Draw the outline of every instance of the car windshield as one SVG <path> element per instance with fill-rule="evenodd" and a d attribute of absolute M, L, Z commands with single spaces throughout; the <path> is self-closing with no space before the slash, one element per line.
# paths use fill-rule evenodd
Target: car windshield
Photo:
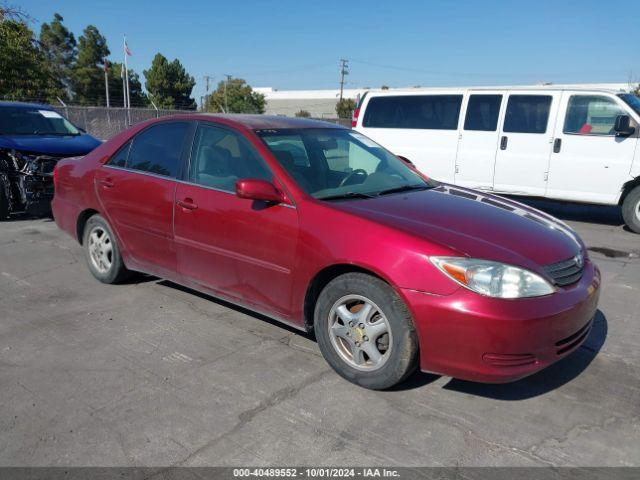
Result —
<path fill-rule="evenodd" d="M 426 189 L 434 186 L 411 169 L 403 161 L 363 135 L 347 129 L 309 128 L 311 129 L 272 129 L 256 131 L 282 166 L 304 191 L 316 198 L 326 200 L 366 198 L 416 189 Z"/>
<path fill-rule="evenodd" d="M 618 96 L 633 109 L 636 113 L 640 115 L 640 99 L 637 95 L 631 94 L 621 94 Z"/>
<path fill-rule="evenodd" d="M 73 124 L 53 110 L 33 108 L 15 107 L 0 107 L 0 135 L 79 135 L 79 131 Z"/>

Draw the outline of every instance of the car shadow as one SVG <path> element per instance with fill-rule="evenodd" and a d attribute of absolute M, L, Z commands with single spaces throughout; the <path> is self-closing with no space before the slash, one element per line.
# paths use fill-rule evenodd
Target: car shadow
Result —
<path fill-rule="evenodd" d="M 151 277 L 151 280 L 157 280 L 156 284 L 178 290 L 211 302 L 262 321 L 290 332 L 315 341 L 315 337 L 311 334 L 262 314 L 219 298 L 181 285 L 173 282 L 155 277 Z"/>
<path fill-rule="evenodd" d="M 488 384 L 452 379 L 443 387 L 445 389 L 493 399 L 510 401 L 527 399 L 542 395 L 554 390 L 571 381 L 583 372 L 598 354 L 606 340 L 608 329 L 608 322 L 602 311 L 598 310 L 596 314 L 591 332 L 583 344 L 575 351 L 563 359 L 541 371 L 523 379 L 507 384 Z"/>
<path fill-rule="evenodd" d="M 615 226 L 624 226 L 624 222 L 621 212 L 621 208 L 619 206 L 583 204 L 528 197 L 508 196 L 512 199 L 525 204 L 549 214 L 559 219 L 563 220 L 592 223 Z M 625 225 L 625 230 L 629 230 Z"/>

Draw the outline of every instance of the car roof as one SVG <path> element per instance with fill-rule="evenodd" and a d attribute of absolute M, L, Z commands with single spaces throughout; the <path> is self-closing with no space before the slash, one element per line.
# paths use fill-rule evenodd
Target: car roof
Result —
<path fill-rule="evenodd" d="M 254 130 L 267 129 L 293 129 L 316 128 L 347 128 L 338 124 L 319 120 L 304 118 L 279 116 L 277 115 L 252 114 L 221 114 L 199 113 L 185 114 L 187 113 L 161 117 L 157 121 L 166 120 L 172 118 L 177 118 L 189 120 L 210 121 L 214 122 L 221 121 L 224 123 L 230 123 L 250 129 Z"/>
<path fill-rule="evenodd" d="M 17 102 L 5 101 L 0 101 L 0 108 L 6 107 L 17 108 L 34 109 L 49 110 L 53 110 L 52 106 L 42 104 L 34 103 Z"/>

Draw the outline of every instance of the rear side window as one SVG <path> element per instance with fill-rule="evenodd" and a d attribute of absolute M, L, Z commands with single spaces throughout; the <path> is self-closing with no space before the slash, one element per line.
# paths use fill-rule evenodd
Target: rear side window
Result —
<path fill-rule="evenodd" d="M 548 95 L 511 95 L 509 98 L 506 111 L 503 131 L 514 133 L 534 133 L 541 134 L 546 132 L 549 116 L 552 97 Z"/>
<path fill-rule="evenodd" d="M 189 127 L 187 122 L 172 122 L 154 125 L 137 135 L 134 139 L 128 154 L 127 168 L 169 177 L 176 177 L 180 163 L 181 156 Z"/>
<path fill-rule="evenodd" d="M 613 99 L 602 96 L 580 95 L 572 95 L 569 100 L 563 129 L 564 133 L 590 135 L 615 135 L 614 127 L 617 116 L 627 114 Z"/>
<path fill-rule="evenodd" d="M 126 163 L 129 151 L 131 145 L 131 141 L 126 143 L 123 147 L 112 156 L 106 164 L 123 168 L 126 167 Z"/>
<path fill-rule="evenodd" d="M 477 131 L 495 131 L 497 127 L 502 95 L 493 95 L 484 94 L 480 95 L 472 95 L 469 97 L 464 126 L 464 130 Z"/>
<path fill-rule="evenodd" d="M 363 127 L 382 128 L 457 130 L 459 116 L 462 100 L 462 95 L 412 95 L 410 96 L 384 96 L 371 98 L 367 106 L 363 122 Z"/>

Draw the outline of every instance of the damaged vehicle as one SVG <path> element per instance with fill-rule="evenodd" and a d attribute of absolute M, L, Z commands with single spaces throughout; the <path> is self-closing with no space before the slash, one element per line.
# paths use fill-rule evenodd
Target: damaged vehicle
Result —
<path fill-rule="evenodd" d="M 49 106 L 14 102 L 0 102 L 0 220 L 4 220 L 12 214 L 23 213 L 40 216 L 49 214 L 51 210 L 50 204 L 54 194 L 53 177 L 54 168 L 59 159 L 77 156 L 84 156 L 98 146 L 101 142 L 74 125 Z"/>

